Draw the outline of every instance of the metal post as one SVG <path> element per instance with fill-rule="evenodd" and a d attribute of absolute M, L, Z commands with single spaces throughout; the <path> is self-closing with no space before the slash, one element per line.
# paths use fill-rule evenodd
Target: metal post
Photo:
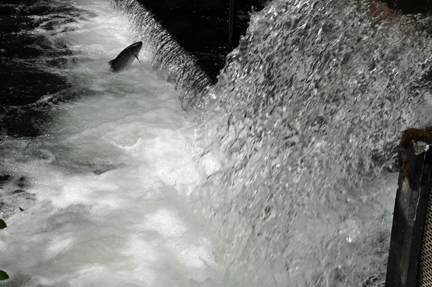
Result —
<path fill-rule="evenodd" d="M 398 182 L 398 188 L 396 197 L 392 229 L 386 280 L 386 287 L 417 287 L 417 281 L 419 269 L 419 261 L 422 245 L 422 240 L 425 217 L 427 212 L 428 197 L 430 193 L 431 185 L 432 163 L 432 145 L 429 149 L 432 137 L 427 130 L 408 129 L 405 133 L 401 143 L 402 149 L 399 159 L 400 170 Z"/>

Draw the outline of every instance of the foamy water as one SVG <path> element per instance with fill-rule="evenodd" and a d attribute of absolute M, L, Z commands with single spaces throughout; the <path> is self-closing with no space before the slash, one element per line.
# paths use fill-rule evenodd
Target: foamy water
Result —
<path fill-rule="evenodd" d="M 54 44 L 64 44 L 73 53 L 66 58 L 67 64 L 55 72 L 66 76 L 72 87 L 67 93 L 74 95 L 74 99 L 54 107 L 52 122 L 44 127 L 44 134 L 33 140 L 6 138 L 0 143 L 5 151 L 5 166 L 9 174 L 25 177 L 28 199 L 18 199 L 11 195 L 16 187 L 12 182 L 3 186 L 4 201 L 18 203 L 24 211 L 7 218 L 8 227 L 0 233 L 0 265 L 12 278 L 8 281 L 21 286 L 194 286 L 218 277 L 218 268 L 214 261 L 210 241 L 198 226 L 199 220 L 194 219 L 186 196 L 202 176 L 193 161 L 194 145 L 193 139 L 196 126 L 186 112 L 181 109 L 179 99 L 181 91 L 175 90 L 173 85 L 158 77 L 151 66 L 152 53 L 146 44 L 138 55 L 142 63 L 135 61 L 129 70 L 116 74 L 110 72 L 108 64 L 125 47 L 139 39 L 131 35 L 128 18 L 106 1 L 77 1 L 72 5 L 87 12 L 76 22 L 56 26 L 54 31 L 38 29 L 34 33 L 46 36 Z M 50 102 L 61 95 L 48 95 L 40 101 Z M 40 66 L 44 69 L 44 62 L 52 59 L 42 56 Z"/>

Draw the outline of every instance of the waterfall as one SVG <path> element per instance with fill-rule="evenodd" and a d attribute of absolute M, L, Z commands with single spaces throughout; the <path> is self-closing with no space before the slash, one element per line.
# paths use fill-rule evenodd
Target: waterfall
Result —
<path fill-rule="evenodd" d="M 168 32 L 164 30 L 161 26 L 148 11 L 143 8 L 141 4 L 134 0 L 123 1 L 117 0 L 116 6 L 126 12 L 131 19 L 131 23 L 132 29 L 137 36 L 143 39 L 149 46 L 153 53 L 152 66 L 170 82 L 174 83 L 177 88 L 184 88 L 184 92 L 180 97 L 180 101 L 183 109 L 187 110 L 195 106 L 199 106 L 205 97 L 207 89 L 210 84 L 210 80 L 207 75 L 196 66 L 194 58 L 185 52 L 182 48 L 171 36 Z"/>
<path fill-rule="evenodd" d="M 84 1 L 42 0 L 25 7 L 18 4 L 0 4 L 1 8 L 27 12 L 34 25 L 29 34 L 37 40 L 23 48 L 39 52 L 30 57 L 18 56 L 7 63 L 24 75 L 31 67 L 50 74 L 61 83 L 58 91 L 47 92 L 39 99 L 20 104 L 2 102 L 1 128 L 10 127 L 0 136 L 0 216 L 9 226 L 0 231 L 0 267 L 12 277 L 0 286 L 384 286 L 398 167 L 397 162 L 398 142 L 404 128 L 431 126 L 430 37 L 421 27 L 431 19 L 394 15 L 376 16 L 367 3 L 359 1 L 273 0 L 261 11 L 252 14 L 249 28 L 236 49 L 227 56 L 226 65 L 214 86 L 189 56 L 141 5 L 133 0 L 108 2 L 103 0 Z M 134 41 L 144 41 L 139 62 L 135 61 L 129 70 L 116 74 L 110 72 L 107 62 Z M 10 133 L 19 126 L 37 127 L 37 132 Z M 19 115 L 30 115 L 25 122 Z"/>
<path fill-rule="evenodd" d="M 225 279 L 229 286 L 332 286 L 383 286 L 384 281 L 397 177 L 397 161 L 398 144 L 402 131 L 410 126 L 421 127 L 431 124 L 430 63 L 430 37 L 412 26 L 410 19 L 400 16 L 399 22 L 380 21 L 372 16 L 369 6 L 351 1 L 302 1 L 273 1 L 264 11 L 253 15 L 249 29 L 239 46 L 227 58 L 227 63 L 210 95 L 200 128 L 202 144 L 201 162 L 207 169 L 208 180 L 197 190 L 197 201 L 202 203 L 201 209 L 218 235 L 218 261 L 223 262 L 229 271 Z"/>

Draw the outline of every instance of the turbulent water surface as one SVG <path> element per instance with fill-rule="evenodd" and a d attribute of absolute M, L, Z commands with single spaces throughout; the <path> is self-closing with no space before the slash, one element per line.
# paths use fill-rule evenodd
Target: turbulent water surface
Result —
<path fill-rule="evenodd" d="M 431 53 L 429 36 L 421 29 L 424 19 L 414 19 L 393 15 L 372 16 L 375 12 L 365 3 L 350 1 L 274 0 L 262 11 L 252 15 L 250 27 L 240 44 L 227 58 L 227 63 L 215 86 L 209 86 L 207 77 L 193 66 L 193 61 L 146 12 L 133 1 L 120 1 L 116 5 L 100 0 L 67 2 L 55 0 L 41 3 L 50 7 L 67 6 L 63 21 L 52 21 L 59 18 L 58 12 L 41 16 L 40 23 L 32 33 L 46 38 L 53 49 L 67 49 L 67 54 L 42 54 L 31 64 L 66 78 L 69 88 L 44 96 L 36 103 L 21 107 L 8 106 L 6 110 L 42 110 L 49 119 L 40 123 L 40 135 L 36 137 L 2 136 L 0 143 L 2 163 L 1 216 L 9 226 L 0 232 L 0 267 L 12 277 L 1 286 L 384 286 L 397 173 L 396 159 L 401 132 L 408 127 L 422 127 L 432 123 L 429 62 Z M 136 41 L 144 41 L 139 62 L 135 61 L 129 70 L 116 74 L 110 72 L 108 64 L 123 48 Z"/>
<path fill-rule="evenodd" d="M 216 270 L 209 240 L 196 225 L 185 196 L 200 178 L 192 159 L 194 130 L 196 125 L 180 106 L 178 91 L 154 72 L 151 66 L 152 51 L 144 47 L 140 54 L 141 62 L 135 61 L 129 70 L 118 74 L 110 73 L 108 64 L 123 48 L 139 39 L 128 30 L 129 19 L 106 1 L 76 1 L 72 8 L 82 16 L 76 21 L 68 21 L 47 29 L 42 24 L 33 32 L 47 38 L 50 43 L 66 47 L 71 51 L 60 59 L 64 64 L 59 68 L 51 68 L 45 63 L 54 60 L 50 55 L 40 56 L 38 65 L 43 69 L 53 69 L 67 78 L 72 88 L 43 98 L 33 105 L 33 109 L 48 109 L 52 120 L 42 128 L 42 135 L 35 138 L 2 138 L 2 173 L 12 176 L 2 184 L 2 202 L 11 208 L 1 210 L 8 227 L 0 233 L 0 265 L 12 278 L 4 284 L 14 286 L 187 286 L 208 280 Z M 50 1 L 47 5 L 58 6 L 62 5 L 71 6 L 68 2 Z M 46 15 L 44 21 L 48 22 L 59 15 Z M 7 212 L 14 208 L 18 213 Z"/>

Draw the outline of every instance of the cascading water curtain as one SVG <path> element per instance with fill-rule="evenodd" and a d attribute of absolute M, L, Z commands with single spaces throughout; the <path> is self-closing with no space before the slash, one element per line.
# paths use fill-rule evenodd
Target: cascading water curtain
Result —
<path fill-rule="evenodd" d="M 410 18 L 394 15 L 397 20 L 375 17 L 368 3 L 349 1 L 293 1 L 272 1 L 262 12 L 252 15 L 250 26 L 239 46 L 227 57 L 227 64 L 216 86 L 211 89 L 198 138 L 206 143 L 201 146 L 201 162 L 208 179 L 196 192 L 196 200 L 201 203 L 198 209 L 212 224 L 217 236 L 216 259 L 226 267 L 225 286 L 384 286 L 392 217 L 397 180 L 397 162 L 398 142 L 403 130 L 410 126 L 419 127 L 431 124 L 430 58 L 432 45 L 429 35 L 418 29 Z"/>
<path fill-rule="evenodd" d="M 180 88 L 185 89 L 180 98 L 183 109 L 187 110 L 200 105 L 205 97 L 207 89 L 211 82 L 208 76 L 197 66 L 194 58 L 190 55 L 186 53 L 183 49 L 171 36 L 137 0 L 115 0 L 116 6 L 126 12 L 131 19 L 132 27 L 135 34 L 146 42 L 150 46 L 154 53 L 152 63 L 154 68 L 162 74 L 166 80 L 176 85 L 176 88 Z"/>

